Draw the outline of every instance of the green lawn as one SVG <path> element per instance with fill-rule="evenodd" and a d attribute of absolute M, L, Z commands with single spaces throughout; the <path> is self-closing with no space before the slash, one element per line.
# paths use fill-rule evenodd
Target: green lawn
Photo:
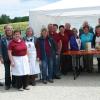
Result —
<path fill-rule="evenodd" d="M 20 22 L 16 23 L 10 23 L 13 27 L 15 29 L 20 29 L 22 31 L 22 35 L 24 35 L 26 29 L 29 25 L 28 26 L 28 22 Z M 6 24 L 2 24 L 1 26 L 0 24 L 0 34 L 3 34 L 4 32 L 4 25 Z"/>

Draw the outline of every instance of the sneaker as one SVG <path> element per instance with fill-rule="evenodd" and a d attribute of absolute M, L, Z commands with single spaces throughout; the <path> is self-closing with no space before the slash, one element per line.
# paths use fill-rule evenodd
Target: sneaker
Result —
<path fill-rule="evenodd" d="M 27 90 L 30 90 L 30 88 L 28 86 L 23 89 Z"/>
<path fill-rule="evenodd" d="M 61 77 L 56 75 L 54 78 L 55 79 L 61 79 Z"/>
<path fill-rule="evenodd" d="M 55 82 L 51 79 L 49 79 L 48 82 L 53 83 Z"/>
<path fill-rule="evenodd" d="M 18 91 L 24 91 L 24 89 L 23 88 L 19 88 Z"/>
<path fill-rule="evenodd" d="M 17 85 L 15 84 L 12 85 L 13 88 L 17 88 Z"/>
<path fill-rule="evenodd" d="M 41 81 L 45 84 L 47 84 L 47 81 L 45 80 Z"/>
<path fill-rule="evenodd" d="M 31 84 L 32 86 L 36 86 L 36 82 L 34 80 Z"/>

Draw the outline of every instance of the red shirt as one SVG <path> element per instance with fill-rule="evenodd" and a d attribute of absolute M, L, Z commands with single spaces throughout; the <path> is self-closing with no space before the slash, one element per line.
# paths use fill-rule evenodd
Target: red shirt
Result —
<path fill-rule="evenodd" d="M 62 48 L 61 52 L 64 53 L 67 49 L 68 51 L 68 41 L 69 41 L 67 36 L 65 35 L 67 34 L 62 35 L 59 33 L 60 38 L 62 42 Z"/>
<path fill-rule="evenodd" d="M 60 42 L 60 37 L 58 33 L 52 33 L 54 34 L 50 34 L 50 35 L 53 39 L 57 47 L 57 52 L 60 52 L 61 45 Z"/>
<path fill-rule="evenodd" d="M 60 40 L 60 38 L 58 34 L 56 33 L 52 33 L 54 34 L 50 34 L 50 35 L 54 40 L 56 44 L 57 46 L 58 44 L 58 43 Z"/>
<path fill-rule="evenodd" d="M 65 34 L 67 35 L 68 39 L 68 41 L 73 34 L 73 31 L 71 30 L 66 30 L 65 28 Z"/>
<path fill-rule="evenodd" d="M 22 40 L 19 42 L 13 39 L 9 44 L 8 46 L 8 50 L 11 50 L 12 51 L 12 55 L 15 56 L 25 56 L 27 53 L 27 47 L 24 41 Z"/>

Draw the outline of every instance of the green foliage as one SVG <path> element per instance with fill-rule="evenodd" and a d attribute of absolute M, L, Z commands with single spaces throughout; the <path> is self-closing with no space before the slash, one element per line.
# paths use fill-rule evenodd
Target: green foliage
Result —
<path fill-rule="evenodd" d="M 18 22 L 22 22 L 29 21 L 29 17 L 27 16 L 23 16 L 25 17 L 16 17 L 10 21 L 13 23 Z"/>
<path fill-rule="evenodd" d="M 10 17 L 4 14 L 2 16 L 1 14 L 0 20 L 0 24 L 6 24 L 10 22 Z"/>
<path fill-rule="evenodd" d="M 16 17 L 12 19 L 8 16 L 6 14 L 2 14 L 0 17 L 0 24 L 5 24 L 18 22 L 24 22 L 29 21 L 29 16 L 20 17 Z"/>

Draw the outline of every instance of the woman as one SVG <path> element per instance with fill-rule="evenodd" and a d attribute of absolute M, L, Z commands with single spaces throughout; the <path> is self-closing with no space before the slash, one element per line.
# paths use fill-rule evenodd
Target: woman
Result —
<path fill-rule="evenodd" d="M 40 73 L 39 64 L 39 63 L 36 58 L 37 58 L 36 48 L 35 45 L 36 41 L 36 37 L 34 35 L 33 31 L 31 27 L 30 27 L 28 28 L 27 28 L 26 32 L 26 36 L 24 38 L 25 41 L 27 46 L 28 54 L 29 62 L 30 70 L 29 83 L 33 86 L 37 85 L 36 84 L 35 80 L 36 74 L 39 74 Z"/>
<path fill-rule="evenodd" d="M 62 74 L 66 75 L 69 70 L 71 70 L 72 66 L 72 61 L 70 60 L 72 60 L 71 56 L 66 56 L 62 54 L 67 51 L 69 49 L 68 45 L 69 43 L 69 39 L 67 35 L 66 33 L 65 35 L 65 30 L 63 25 L 60 25 L 59 28 L 59 32 L 60 30 L 59 35 L 60 39 L 62 43 L 61 54 L 60 58 L 61 56 L 60 61 L 61 59 L 61 70 Z"/>
<path fill-rule="evenodd" d="M 48 36 L 48 33 L 46 28 L 43 28 L 41 31 L 41 36 L 38 38 L 37 43 L 37 54 L 38 58 L 41 62 L 41 68 L 42 76 L 42 80 L 44 84 L 47 84 L 47 81 L 51 83 L 53 83 L 53 53 L 55 49 L 54 44 L 54 42 L 52 38 Z"/>
<path fill-rule="evenodd" d="M 96 26 L 95 30 L 96 32 L 93 39 L 93 46 L 98 50 L 100 50 L 100 25 L 99 25 L 97 26 Z M 98 65 L 98 71 L 100 74 L 100 57 L 97 57 Z"/>
<path fill-rule="evenodd" d="M 83 29 L 84 32 L 80 37 L 82 45 L 81 48 L 82 46 L 82 50 L 86 50 L 87 49 L 86 45 L 87 43 L 91 43 L 92 45 L 93 38 L 93 34 L 89 32 L 89 26 L 84 26 Z M 91 55 L 86 55 L 84 56 L 83 56 L 84 70 L 86 70 L 88 72 L 92 72 L 93 66 L 93 56 Z"/>
<path fill-rule="evenodd" d="M 25 88 L 25 90 L 29 90 L 27 82 L 28 75 L 30 74 L 29 64 L 28 60 L 27 51 L 27 47 L 25 43 L 21 38 L 21 31 L 19 30 L 15 30 L 13 34 L 14 39 L 9 43 L 8 48 L 8 53 L 12 68 L 12 76 L 13 74 L 16 78 L 16 81 L 17 87 L 19 91 L 23 91 Z"/>
<path fill-rule="evenodd" d="M 78 32 L 76 28 L 74 28 L 72 29 L 73 33 L 73 34 L 70 39 L 70 49 L 73 50 L 80 50 L 81 48 L 81 41 L 78 36 Z"/>
<path fill-rule="evenodd" d="M 77 29 L 75 28 L 72 29 L 73 32 L 73 35 L 70 37 L 69 43 L 70 43 L 70 50 L 74 50 L 74 51 L 77 51 L 81 49 L 81 41 L 80 38 L 79 38 Z M 80 56 L 75 56 L 73 55 L 73 57 L 72 57 L 72 64 L 73 64 L 73 66 L 75 66 L 77 70 L 77 68 L 79 69 L 79 68 L 82 69 L 80 65 L 80 60 L 82 60 L 80 59 Z M 80 67 L 78 68 L 78 67 Z"/>

